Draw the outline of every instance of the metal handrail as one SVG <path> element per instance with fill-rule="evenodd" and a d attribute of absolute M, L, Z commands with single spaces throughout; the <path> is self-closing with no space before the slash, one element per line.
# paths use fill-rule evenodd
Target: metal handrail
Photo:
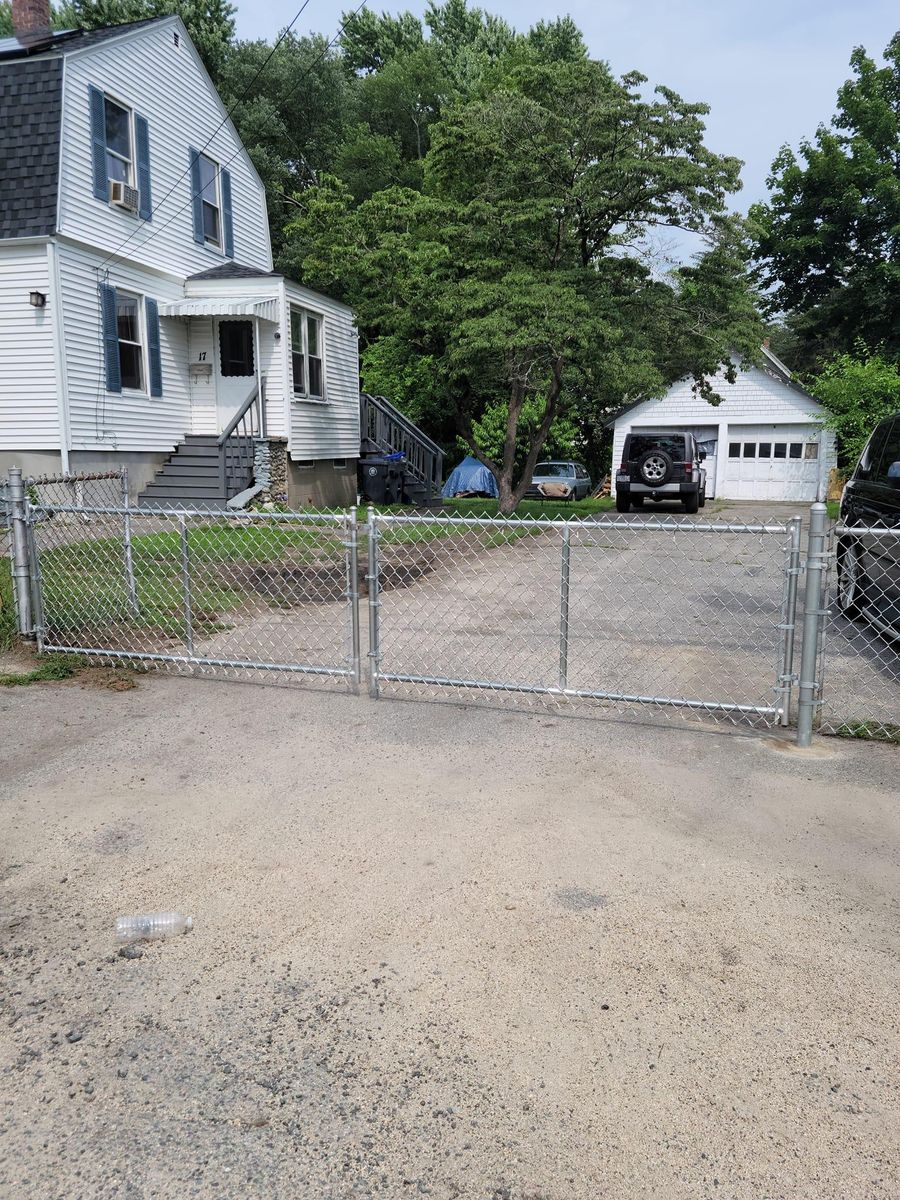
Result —
<path fill-rule="evenodd" d="M 254 443 L 256 438 L 265 436 L 265 380 L 263 379 L 250 393 L 218 438 L 220 487 L 226 498 L 230 498 L 248 486 L 253 475 Z"/>
<path fill-rule="evenodd" d="M 431 439 L 403 413 L 385 397 L 361 392 L 361 402 L 366 405 L 379 410 L 417 439 L 426 447 L 434 453 L 443 453 L 440 446 Z"/>
<path fill-rule="evenodd" d="M 264 403 L 265 381 L 264 379 L 259 386 L 255 386 L 224 430 L 219 436 L 217 444 L 221 447 L 243 421 L 249 411 L 255 407 L 259 410 L 256 412 L 258 428 L 253 431 L 260 436 L 264 436 L 264 404 L 258 404 L 261 398 Z M 253 422 L 251 414 L 251 427 Z"/>
<path fill-rule="evenodd" d="M 425 434 L 385 397 L 360 393 L 360 414 L 361 436 L 369 440 L 382 449 L 391 452 L 401 452 L 405 455 L 410 474 L 421 481 L 426 487 L 428 499 L 441 489 L 443 471 L 443 452 L 440 446 Z"/>

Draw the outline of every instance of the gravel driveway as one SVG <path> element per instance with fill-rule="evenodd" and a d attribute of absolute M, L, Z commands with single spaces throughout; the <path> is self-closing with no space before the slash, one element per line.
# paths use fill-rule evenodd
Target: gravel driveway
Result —
<path fill-rule="evenodd" d="M 365 700 L 330 693 L 152 676 L 119 693 L 120 681 L 96 671 L 69 683 L 16 689 L 0 694 L 3 1021 L 0 1025 L 0 1195 L 18 1200 L 88 1200 L 92 1197 L 341 1200 L 369 1196 L 488 1200 L 720 1200 L 893 1200 L 900 1193 L 898 1071 L 897 752 L 888 747 L 835 742 L 822 760 L 776 752 L 755 735 Z M 111 939 L 116 914 L 172 907 L 194 915 L 193 934 L 119 957 Z"/>

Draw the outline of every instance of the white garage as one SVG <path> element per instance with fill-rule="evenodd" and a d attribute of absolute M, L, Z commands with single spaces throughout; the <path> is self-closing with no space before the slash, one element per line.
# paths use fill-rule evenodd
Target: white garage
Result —
<path fill-rule="evenodd" d="M 835 466 L 834 434 L 822 428 L 820 404 L 794 381 L 788 368 L 764 345 L 762 365 L 739 371 L 736 382 L 730 385 L 721 375 L 714 386 L 724 401 L 716 408 L 694 393 L 690 380 L 679 381 L 661 399 L 641 402 L 624 409 L 608 424 L 614 431 L 612 481 L 615 489 L 615 468 L 620 464 L 625 437 L 630 432 L 691 432 L 706 453 L 707 496 L 740 500 L 813 501 L 826 490 L 829 471 Z"/>

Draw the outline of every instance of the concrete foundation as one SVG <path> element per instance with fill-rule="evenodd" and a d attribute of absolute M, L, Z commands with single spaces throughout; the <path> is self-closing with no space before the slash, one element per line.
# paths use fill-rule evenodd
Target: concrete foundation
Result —
<path fill-rule="evenodd" d="M 154 478 L 157 471 L 170 456 L 171 452 L 69 451 L 69 470 L 71 474 L 99 472 L 114 470 L 122 466 L 127 466 L 130 499 L 136 501 L 139 492 Z M 21 467 L 25 476 L 58 475 L 62 470 L 61 457 L 59 451 L 26 450 L 0 452 L 0 478 L 5 478 L 10 466 Z"/>
<path fill-rule="evenodd" d="M 287 458 L 287 484 L 288 504 L 289 508 L 350 506 L 356 503 L 357 493 L 357 459 L 339 460 L 347 465 L 335 468 L 334 460 L 328 459 L 300 462 Z"/>

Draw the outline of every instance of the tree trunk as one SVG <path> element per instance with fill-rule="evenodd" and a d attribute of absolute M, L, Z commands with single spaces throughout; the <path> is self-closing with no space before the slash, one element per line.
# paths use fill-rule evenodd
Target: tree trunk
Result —
<path fill-rule="evenodd" d="M 502 461 L 497 462 L 487 457 L 477 446 L 471 424 L 465 420 L 460 419 L 459 428 L 473 455 L 494 474 L 498 487 L 498 510 L 501 515 L 509 516 L 514 513 L 531 481 L 538 458 L 545 443 L 557 411 L 562 384 L 563 359 L 559 356 L 552 365 L 552 380 L 547 397 L 543 417 L 531 440 L 527 457 L 519 481 L 514 483 L 515 461 L 515 448 L 519 421 L 525 399 L 524 385 L 517 379 L 512 383 Z"/>

